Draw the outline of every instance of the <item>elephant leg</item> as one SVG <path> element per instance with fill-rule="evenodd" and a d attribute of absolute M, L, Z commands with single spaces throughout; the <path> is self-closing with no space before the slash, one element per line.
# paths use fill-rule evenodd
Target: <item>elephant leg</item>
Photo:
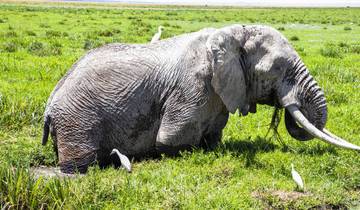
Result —
<path fill-rule="evenodd" d="M 226 109 L 223 109 L 215 118 L 209 126 L 204 133 L 204 134 L 201 139 L 200 146 L 205 149 L 207 150 L 209 149 L 210 150 L 214 149 L 218 145 L 221 140 L 222 136 L 222 131 L 223 129 L 226 125 L 229 115 Z"/>
<path fill-rule="evenodd" d="M 77 173 L 75 172 L 85 173 L 90 165 L 94 163 L 97 159 L 97 152 L 99 152 L 97 143 L 97 139 L 100 132 L 96 130 L 89 130 L 82 128 L 71 127 L 71 129 L 59 129 L 56 131 L 57 141 L 57 145 L 59 157 L 59 164 L 61 172 L 68 173 Z"/>
<path fill-rule="evenodd" d="M 95 163 L 96 159 L 96 151 L 89 149 L 85 149 L 82 145 L 76 144 L 59 144 L 59 164 L 61 172 L 66 173 L 74 173 L 78 172 L 82 173 L 86 173 L 88 168 L 91 164 Z"/>
<path fill-rule="evenodd" d="M 212 150 L 216 148 L 221 140 L 222 135 L 222 131 L 220 129 L 219 131 L 211 132 L 204 135 L 201 139 L 200 143 L 200 147 L 204 148 L 206 150 Z"/>
<path fill-rule="evenodd" d="M 164 114 L 157 136 L 155 145 L 157 152 L 162 153 L 169 155 L 176 155 L 180 151 L 184 150 L 188 150 L 194 147 L 199 145 L 200 141 L 202 135 L 201 134 L 200 127 L 197 122 L 184 122 L 184 119 L 190 119 L 185 116 L 179 115 L 173 116 L 175 115 Z"/>

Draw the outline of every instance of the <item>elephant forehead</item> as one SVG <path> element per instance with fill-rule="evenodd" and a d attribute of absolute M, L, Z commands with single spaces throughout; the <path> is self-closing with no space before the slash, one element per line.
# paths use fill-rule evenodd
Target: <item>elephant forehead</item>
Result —
<path fill-rule="evenodd" d="M 280 51 L 287 51 L 292 50 L 291 46 L 285 37 L 280 33 L 272 28 L 268 27 L 260 27 L 256 30 L 252 31 L 252 36 L 251 34 L 245 46 L 248 50 L 263 51 L 269 52 Z"/>

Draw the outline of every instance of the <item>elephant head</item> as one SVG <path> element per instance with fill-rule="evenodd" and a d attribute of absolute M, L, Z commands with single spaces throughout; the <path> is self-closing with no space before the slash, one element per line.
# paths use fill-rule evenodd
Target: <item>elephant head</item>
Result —
<path fill-rule="evenodd" d="M 309 140 L 316 137 L 328 143 L 350 149 L 360 150 L 360 147 L 352 144 L 332 134 L 324 128 L 327 120 L 327 109 L 326 100 L 323 92 L 311 75 L 299 56 L 282 34 L 272 28 L 264 26 L 247 26 L 235 25 L 217 30 L 209 37 L 206 44 L 208 55 L 208 59 L 211 61 L 212 77 L 211 83 L 215 91 L 220 97 L 228 110 L 233 113 L 238 109 L 244 116 L 249 112 L 256 112 L 256 104 L 266 104 L 285 108 L 285 119 L 286 127 L 290 135 L 296 139 L 302 141 Z"/>

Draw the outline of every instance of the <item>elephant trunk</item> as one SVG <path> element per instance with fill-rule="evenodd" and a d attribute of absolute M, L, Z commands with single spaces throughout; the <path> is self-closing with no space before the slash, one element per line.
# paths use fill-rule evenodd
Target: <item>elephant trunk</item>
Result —
<path fill-rule="evenodd" d="M 305 141 L 316 137 L 328 143 L 349 149 L 360 150 L 360 147 L 352 144 L 338 137 L 325 129 L 325 125 L 327 120 L 327 109 L 325 97 L 321 89 L 317 84 L 309 73 L 304 64 L 299 60 L 296 64 L 293 70 L 288 71 L 285 80 L 293 85 L 292 95 L 298 103 L 289 103 L 285 106 L 286 110 L 285 115 L 285 123 L 288 131 L 291 136 L 298 140 Z"/>
<path fill-rule="evenodd" d="M 309 73 L 304 64 L 299 60 L 296 64 L 293 70 L 294 74 L 296 74 L 291 77 L 295 80 L 294 84 L 296 88 L 294 96 L 297 100 L 300 105 L 299 108 L 301 111 L 309 121 L 312 124 L 317 128 L 321 130 L 324 128 L 327 120 L 327 109 L 326 100 L 324 95 L 321 89 Z M 290 113 L 287 108 L 285 111 L 285 124 L 288 131 L 291 136 L 296 139 L 301 141 L 305 141 L 309 140 L 313 138 L 306 130 L 298 126 L 295 120 Z"/>

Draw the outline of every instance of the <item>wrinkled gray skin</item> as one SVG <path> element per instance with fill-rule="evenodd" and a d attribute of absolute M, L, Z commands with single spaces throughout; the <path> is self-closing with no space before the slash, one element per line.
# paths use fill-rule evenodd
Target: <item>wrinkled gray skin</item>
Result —
<path fill-rule="evenodd" d="M 277 31 L 269 27 L 234 25 L 219 29 L 206 29 L 160 41 L 153 44 L 110 44 L 90 51 L 77 62 L 56 86 L 50 97 L 46 108 L 43 143 L 47 142 L 49 127 L 58 156 L 61 171 L 66 173 L 85 172 L 90 164 L 96 161 L 102 166 L 110 163 L 110 152 L 114 147 L 127 156 L 144 156 L 163 153 L 174 154 L 180 149 L 196 146 L 202 146 L 206 148 L 214 148 L 221 139 L 222 130 L 227 123 L 229 112 L 233 113 L 238 109 L 244 116 L 249 112 L 256 112 L 256 103 L 282 107 L 292 104 L 298 105 L 309 120 L 320 129 L 326 124 L 326 103 L 322 92 L 308 72 L 298 55 L 285 38 Z M 312 138 L 297 126 L 294 120 L 287 113 L 286 124 L 290 134 L 301 141 Z"/>

